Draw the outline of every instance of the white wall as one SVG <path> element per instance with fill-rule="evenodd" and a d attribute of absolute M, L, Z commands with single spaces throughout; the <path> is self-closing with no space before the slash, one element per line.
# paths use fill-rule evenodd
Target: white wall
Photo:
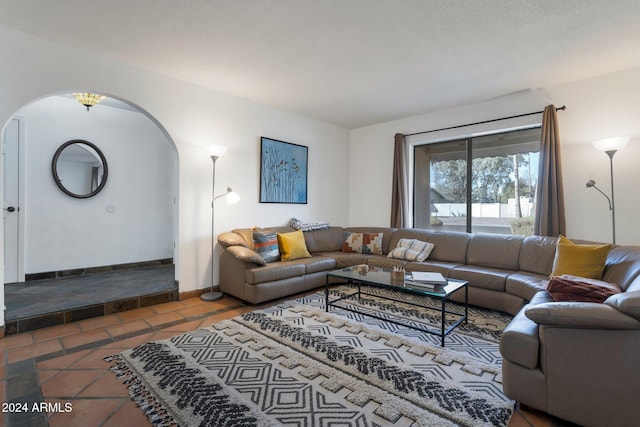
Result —
<path fill-rule="evenodd" d="M 174 183 L 177 179 L 177 172 L 174 168 L 177 153 L 160 129 L 142 113 L 100 105 L 88 111 L 72 98 L 52 96 L 40 100 L 20 110 L 17 114 L 24 118 L 25 140 L 25 201 L 22 207 L 25 217 L 25 270 L 26 274 L 86 267 L 92 267 L 169 258 L 173 256 Z M 109 172 L 104 189 L 93 198 L 78 199 L 68 196 L 57 187 L 52 177 L 51 164 L 54 153 L 61 144 L 72 139 L 88 140 L 100 148 L 106 158 Z"/>
<path fill-rule="evenodd" d="M 610 163 L 608 155 L 593 148 L 592 141 L 606 137 L 626 135 L 631 137 L 628 145 L 614 156 L 614 172 L 617 244 L 640 245 L 640 228 L 637 224 L 637 218 L 640 211 L 640 199 L 637 195 L 640 187 L 640 169 L 637 164 L 640 157 L 640 84 L 640 68 L 630 70 L 550 88 L 547 92 L 555 99 L 566 100 L 567 108 L 560 123 L 564 143 L 563 160 L 568 234 L 594 241 L 612 241 L 611 216 L 606 199 L 595 190 L 585 188 L 585 183 L 590 179 L 596 180 L 598 187 L 610 196 Z"/>
<path fill-rule="evenodd" d="M 454 109 L 440 111 L 360 128 L 351 131 L 351 168 L 350 190 L 351 196 L 350 225 L 381 225 L 388 226 L 390 222 L 394 134 L 399 133 L 406 134 L 437 129 L 513 115 L 523 112 L 537 111 L 545 104 L 529 92 L 522 92 L 512 96 L 499 98 L 480 104 L 470 105 Z M 445 131 L 410 137 L 407 142 L 412 144 L 449 139 L 495 129 L 496 124 L 487 124 L 467 128 Z M 510 127 L 530 124 L 535 122 L 537 118 L 526 117 L 518 120 L 511 120 L 500 125 Z M 410 164 L 412 150 L 408 150 Z M 372 192 L 377 197 L 371 197 Z"/>
<path fill-rule="evenodd" d="M 0 56 L 12 59 L 0 62 L 0 122 L 3 127 L 18 110 L 32 101 L 55 93 L 77 91 L 94 91 L 127 100 L 143 109 L 162 125 L 175 144 L 179 155 L 178 234 L 177 276 L 181 292 L 204 288 L 210 285 L 211 240 L 211 161 L 206 147 L 211 144 L 226 145 L 229 150 L 216 164 L 216 194 L 222 193 L 228 184 L 243 197 L 238 204 L 216 203 L 216 234 L 237 227 L 285 224 L 292 215 L 304 220 L 324 220 L 341 225 L 347 223 L 349 206 L 348 182 L 349 152 L 349 132 L 345 129 L 161 76 L 0 27 Z M 309 146 L 309 174 L 308 203 L 304 205 L 271 205 L 258 203 L 260 135 Z M 1 292 L 0 307 L 4 306 L 4 296 Z"/>
<path fill-rule="evenodd" d="M 353 130 L 351 134 L 350 225 L 389 225 L 393 146 L 393 135 L 398 132 L 406 134 L 542 110 L 547 104 L 566 105 L 568 110 L 558 112 L 559 126 L 561 137 L 567 232 L 570 237 L 599 241 L 612 241 L 611 216 L 605 198 L 594 190 L 585 188 L 585 183 L 593 178 L 605 192 L 610 193 L 609 159 L 605 154 L 594 149 L 591 141 L 609 136 L 628 135 L 632 137 L 628 146 L 614 157 L 617 243 L 640 245 L 640 228 L 636 224 L 636 214 L 640 209 L 640 199 L 636 196 L 640 181 L 640 172 L 636 160 L 640 155 L 640 97 L 640 68 L 601 77 L 518 93 L 463 107 L 421 115 Z M 444 139 L 488 130 L 525 124 L 542 118 L 536 116 L 455 130 L 410 138 L 412 142 Z M 373 191 L 381 197 L 369 197 Z"/>

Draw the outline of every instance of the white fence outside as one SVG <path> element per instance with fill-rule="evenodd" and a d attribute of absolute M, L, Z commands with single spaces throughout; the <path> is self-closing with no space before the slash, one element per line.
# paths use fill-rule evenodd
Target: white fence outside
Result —
<path fill-rule="evenodd" d="M 509 199 L 507 203 L 472 203 L 472 217 L 477 218 L 516 218 L 516 199 Z M 466 216 L 466 204 L 462 203 L 436 203 L 434 205 L 437 211 L 431 214 L 439 217 L 462 217 Z M 522 217 L 532 216 L 534 207 L 532 201 L 528 198 L 520 198 L 520 204 Z"/>

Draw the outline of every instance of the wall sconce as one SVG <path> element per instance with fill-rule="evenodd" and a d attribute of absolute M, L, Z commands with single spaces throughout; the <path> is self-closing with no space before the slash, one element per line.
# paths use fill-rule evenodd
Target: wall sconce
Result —
<path fill-rule="evenodd" d="M 212 191 L 211 214 L 211 249 L 212 253 L 211 260 L 211 291 L 200 295 L 201 300 L 206 301 L 215 301 L 223 297 L 223 292 L 214 292 L 214 254 L 213 252 L 215 243 L 214 240 L 214 204 L 215 200 L 225 196 L 228 204 L 232 204 L 238 202 L 241 197 L 229 187 L 227 187 L 226 192 L 217 196 L 214 195 L 215 187 L 215 167 L 217 159 L 226 153 L 226 147 L 220 146 L 212 146 L 210 150 L 212 165 Z"/>
<path fill-rule="evenodd" d="M 606 197 L 609 203 L 609 208 L 612 214 L 612 243 L 616 244 L 615 217 L 614 179 L 613 168 L 613 158 L 616 152 L 626 146 L 629 140 L 628 136 L 623 137 L 615 137 L 598 140 L 593 142 L 593 146 L 597 149 L 606 153 L 610 159 L 610 169 L 611 191 L 611 198 L 610 198 L 596 186 L 596 182 L 593 180 L 589 180 L 586 184 L 586 188 L 594 188 Z"/>

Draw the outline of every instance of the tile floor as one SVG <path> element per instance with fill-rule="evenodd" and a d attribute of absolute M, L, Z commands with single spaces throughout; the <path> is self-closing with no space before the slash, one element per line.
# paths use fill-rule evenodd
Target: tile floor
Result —
<path fill-rule="evenodd" d="M 0 412 L 0 426 L 99 427 L 151 426 L 150 422 L 129 398 L 128 390 L 109 369 L 104 357 L 149 341 L 163 339 L 226 319 L 257 308 L 229 296 L 215 302 L 204 302 L 197 298 L 176 301 L 9 336 L 0 340 L 2 355 L 0 362 L 0 402 L 19 402 L 28 404 L 29 411 L 24 413 L 13 412 L 9 413 Z M 549 427 L 560 425 L 546 414 L 517 408 L 509 427 Z M 49 407 L 35 407 L 43 412 L 33 411 L 33 404 L 41 405 L 45 401 Z"/>

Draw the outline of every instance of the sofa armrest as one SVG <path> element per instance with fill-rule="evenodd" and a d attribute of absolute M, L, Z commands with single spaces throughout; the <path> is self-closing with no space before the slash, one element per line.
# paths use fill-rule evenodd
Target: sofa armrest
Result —
<path fill-rule="evenodd" d="M 635 329 L 640 328 L 640 321 L 606 304 L 579 302 L 550 302 L 532 306 L 528 306 L 525 310 L 525 315 L 537 324 L 542 325 L 556 327 L 597 329 Z"/>
<path fill-rule="evenodd" d="M 502 334 L 500 342 L 500 352 L 505 359 L 511 362 L 525 367 L 532 370 L 538 366 L 540 342 L 539 344 L 538 325 L 524 315 L 524 308 L 519 312 L 505 329 Z"/>
<path fill-rule="evenodd" d="M 236 233 L 232 232 L 223 232 L 218 237 L 218 242 L 225 248 L 233 247 L 234 246 L 238 246 L 249 247 L 247 243 L 244 238 L 240 235 Z"/>
<path fill-rule="evenodd" d="M 231 246 L 225 249 L 230 254 L 236 259 L 242 262 L 249 263 L 253 263 L 261 266 L 267 264 L 263 257 L 251 249 L 243 246 Z"/>
<path fill-rule="evenodd" d="M 613 295 L 606 300 L 605 299 L 605 304 L 614 308 L 639 320 L 640 320 L 640 291 L 632 291 L 628 292 L 625 292 Z"/>

